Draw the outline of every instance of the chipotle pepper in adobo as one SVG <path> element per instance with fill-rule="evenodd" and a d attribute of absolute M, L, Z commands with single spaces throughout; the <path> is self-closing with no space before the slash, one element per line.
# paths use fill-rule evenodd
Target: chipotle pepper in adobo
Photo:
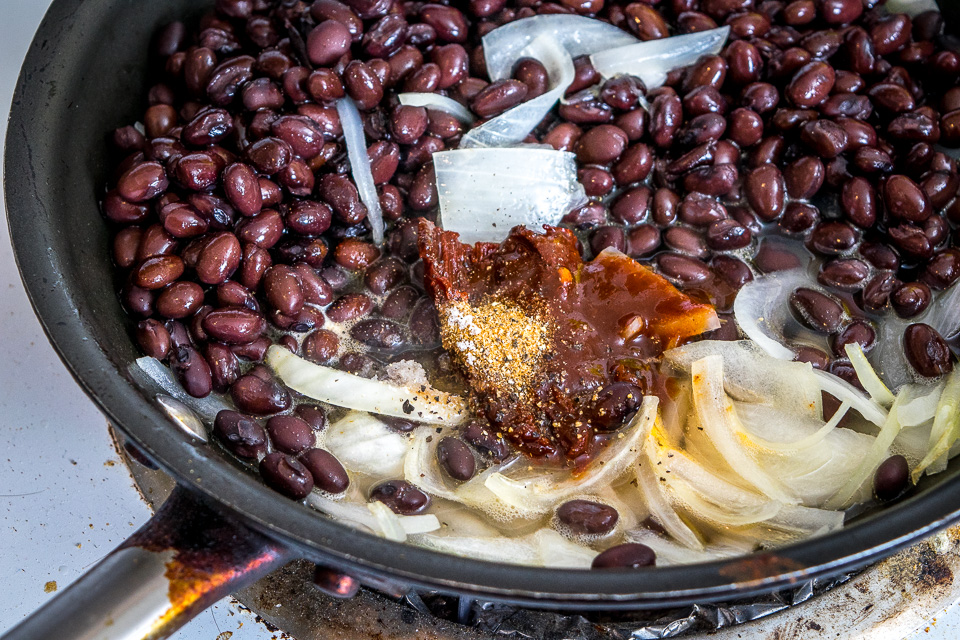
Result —
<path fill-rule="evenodd" d="M 686 339 L 720 326 L 711 306 L 694 302 L 665 279 L 621 253 L 608 249 L 587 263 L 581 259 L 576 238 L 569 230 L 547 226 L 541 234 L 518 226 L 502 244 L 483 243 L 464 245 L 456 235 L 421 219 L 419 233 L 426 285 L 438 308 L 444 347 L 454 354 L 473 391 L 476 408 L 521 451 L 532 457 L 561 455 L 572 460 L 588 453 L 594 433 L 616 430 L 636 410 L 643 395 L 661 391 L 655 365 L 659 354 Z"/>

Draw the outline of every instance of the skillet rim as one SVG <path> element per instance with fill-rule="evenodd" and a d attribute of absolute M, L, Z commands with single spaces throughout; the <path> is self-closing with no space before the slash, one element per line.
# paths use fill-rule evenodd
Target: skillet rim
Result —
<path fill-rule="evenodd" d="M 60 243 L 56 222 L 73 203 L 55 189 L 54 169 L 71 170 L 56 153 L 58 146 L 55 134 L 83 115 L 65 88 L 75 88 L 84 70 L 77 67 L 92 54 L 89 33 L 126 7 L 128 15 L 147 20 L 146 5 L 115 0 L 54 0 L 34 37 L 16 85 L 6 139 L 4 179 L 8 220 L 15 258 L 29 298 L 47 336 L 73 377 L 103 412 L 179 482 L 249 526 L 291 546 L 311 559 L 361 574 L 388 575 L 416 585 L 540 607 L 571 609 L 640 609 L 710 601 L 772 591 L 808 579 L 858 569 L 960 519 L 960 478 L 955 467 L 934 486 L 834 533 L 787 546 L 776 551 L 705 564 L 637 571 L 617 570 L 598 572 L 506 565 L 450 556 L 367 534 L 325 518 L 304 505 L 286 500 L 220 456 L 216 450 L 169 426 L 167 418 L 137 388 L 109 347 L 102 348 L 89 316 L 97 311 L 70 286 L 83 274 L 63 271 L 65 258 L 52 249 Z M 116 300 L 113 313 L 126 317 Z"/>

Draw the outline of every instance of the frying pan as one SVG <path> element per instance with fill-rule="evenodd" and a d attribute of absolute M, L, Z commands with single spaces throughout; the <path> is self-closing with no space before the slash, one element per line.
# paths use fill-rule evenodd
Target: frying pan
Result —
<path fill-rule="evenodd" d="M 15 92 L 6 143 L 6 199 L 15 255 L 29 296 L 46 333 L 74 377 L 98 406 L 149 458 L 177 479 L 180 487 L 153 520 L 87 574 L 12 631 L 6 638 L 161 638 L 218 598 L 292 559 L 302 557 L 323 565 L 365 583 L 421 587 L 526 605 L 570 610 L 651 608 L 747 596 L 817 577 L 860 568 L 956 521 L 960 515 L 960 480 L 956 461 L 946 472 L 925 480 L 908 497 L 886 509 L 861 517 L 842 530 L 772 552 L 694 566 L 596 572 L 511 566 L 449 556 L 375 537 L 329 520 L 304 505 L 281 497 L 205 442 L 173 426 L 154 400 L 127 372 L 138 353 L 130 336 L 131 323 L 117 300 L 107 227 L 98 211 L 97 196 L 107 176 L 105 133 L 137 119 L 142 112 L 148 43 L 156 26 L 196 13 L 196 1 L 55 0 L 29 49 Z"/>

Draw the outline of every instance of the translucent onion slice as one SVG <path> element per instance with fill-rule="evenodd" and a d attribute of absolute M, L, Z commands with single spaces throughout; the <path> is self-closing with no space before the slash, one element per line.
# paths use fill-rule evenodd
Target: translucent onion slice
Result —
<path fill-rule="evenodd" d="M 513 21 L 495 29 L 483 36 L 482 42 L 488 75 L 493 82 L 511 77 L 516 63 L 526 55 L 522 51 L 537 38 L 546 36 L 556 41 L 573 57 L 588 55 L 607 48 L 623 46 L 638 42 L 636 38 L 625 31 L 608 23 L 595 19 L 572 15 L 553 14 L 549 15 L 540 15 Z"/>
<path fill-rule="evenodd" d="M 575 154 L 548 149 L 509 148 L 505 149 L 466 149 L 440 152 L 433 154 L 441 214 L 441 227 L 459 233 L 462 243 L 500 242 L 506 238 L 511 228 L 519 224 L 538 231 L 545 224 L 557 224 L 566 213 L 587 201 L 582 185 L 577 180 Z"/>
<path fill-rule="evenodd" d="M 745 284 L 738 293 L 735 299 L 733 308 L 736 321 L 740 330 L 772 357 L 784 360 L 793 360 L 794 352 L 782 344 L 783 338 L 782 332 L 788 320 L 789 308 L 789 297 L 798 287 L 810 285 L 810 278 L 804 270 L 796 269 L 759 277 Z"/>
<path fill-rule="evenodd" d="M 551 476 L 540 475 L 527 479 L 512 479 L 500 473 L 491 474 L 485 481 L 484 485 L 502 501 L 517 508 L 539 513 L 548 512 L 558 504 L 574 494 L 595 492 L 611 484 L 635 461 L 642 449 L 642 444 L 651 431 L 657 416 L 658 399 L 654 396 L 645 396 L 640 408 L 631 420 L 593 461 L 585 472 L 577 477 L 568 477 L 560 481 Z"/>
<path fill-rule="evenodd" d="M 735 473 L 765 496 L 786 504 L 798 503 L 797 498 L 791 495 L 779 480 L 770 475 L 747 454 L 739 440 L 737 433 L 743 430 L 732 404 L 723 388 L 723 358 L 718 355 L 711 355 L 693 363 L 691 368 L 694 408 L 701 426 L 720 454 Z"/>
<path fill-rule="evenodd" d="M 912 472 L 911 477 L 915 484 L 924 471 L 935 468 L 939 471 L 945 468 L 945 463 L 934 466 L 941 458 L 945 459 L 954 443 L 960 438 L 960 371 L 956 367 L 948 376 L 937 406 L 931 436 L 932 446 L 927 454 Z"/>
<path fill-rule="evenodd" d="M 182 403 L 197 414 L 205 422 L 211 425 L 219 411 L 234 408 L 228 404 L 217 394 L 212 394 L 202 398 L 196 398 L 186 393 L 170 369 L 158 360 L 148 356 L 144 356 L 137 359 L 134 366 L 129 367 L 130 373 L 140 382 L 144 382 L 144 376 L 157 385 L 166 393 Z"/>
<path fill-rule="evenodd" d="M 775 425 L 779 427 L 788 425 L 795 432 L 796 420 L 785 420 L 783 413 L 765 406 L 749 403 L 735 403 L 735 407 L 742 422 L 750 433 L 750 439 L 757 445 L 771 452 L 787 455 L 800 453 L 821 443 L 839 424 L 846 415 L 850 407 L 849 402 L 842 402 L 832 417 L 814 432 L 795 440 L 777 441 L 766 439 L 757 434 L 763 426 Z M 794 432 L 793 436 L 800 435 Z"/>
<path fill-rule="evenodd" d="M 394 512 L 382 502 L 374 501 L 366 505 L 368 509 L 377 521 L 382 536 L 387 539 L 402 542 L 406 540 L 407 536 L 405 531 L 399 522 Z"/>
<path fill-rule="evenodd" d="M 710 30 L 631 44 L 616 48 L 606 47 L 601 51 L 591 54 L 590 59 L 597 72 L 605 78 L 621 75 L 629 75 L 639 77 L 649 90 L 661 86 L 671 71 L 692 65 L 702 56 L 718 54 L 729 36 L 730 27 L 726 26 Z"/>
<path fill-rule="evenodd" d="M 862 415 L 865 419 L 881 427 L 886 423 L 887 411 L 877 403 L 866 396 L 858 389 L 843 379 L 822 370 L 813 369 L 812 373 L 818 380 L 822 390 L 832 395 L 841 402 L 848 402 L 852 408 Z"/>
<path fill-rule="evenodd" d="M 847 343 L 844 348 L 847 355 L 861 384 L 873 400 L 882 406 L 888 407 L 893 403 L 895 396 L 884 384 L 868 361 L 860 344 L 856 343 Z"/>
<path fill-rule="evenodd" d="M 455 555 L 494 562 L 558 568 L 589 568 L 597 552 L 570 541 L 551 529 L 542 529 L 526 536 L 514 537 L 501 536 L 481 537 L 469 537 L 426 535 L 416 536 L 410 539 L 414 543 L 427 548 Z"/>
<path fill-rule="evenodd" d="M 845 515 L 842 511 L 838 511 L 794 505 L 784 505 L 775 517 L 769 523 L 782 529 L 792 530 L 803 534 L 807 537 L 819 535 L 841 528 L 845 519 Z"/>
<path fill-rule="evenodd" d="M 778 514 L 781 508 L 781 503 L 771 500 L 766 500 L 753 505 L 733 510 L 729 509 L 728 505 L 720 504 L 714 504 L 709 498 L 700 495 L 682 480 L 674 478 L 669 481 L 669 489 L 676 497 L 680 503 L 686 506 L 687 510 L 699 517 L 713 523 L 725 526 L 744 526 L 770 520 Z"/>
<path fill-rule="evenodd" d="M 352 411 L 345 416 L 325 429 L 322 433 L 324 446 L 350 471 L 366 474 L 376 479 L 382 479 L 399 476 L 402 472 L 405 458 L 409 449 L 409 438 L 387 427 L 384 423 L 367 413 Z"/>
<path fill-rule="evenodd" d="M 465 149 L 481 147 L 504 147 L 520 144 L 540 123 L 562 96 L 575 77 L 575 70 L 571 56 L 556 40 L 548 36 L 541 36 L 534 40 L 522 51 L 523 57 L 535 58 L 545 66 L 552 88 L 541 95 L 520 104 L 468 131 L 461 139 L 460 148 Z"/>
<path fill-rule="evenodd" d="M 839 417 L 835 416 L 826 424 L 819 420 L 795 416 L 763 405 L 750 405 L 741 403 L 736 406 L 746 432 L 742 434 L 743 444 L 751 457 L 766 470 L 777 477 L 781 483 L 806 506 L 820 506 L 848 480 L 848 470 L 854 468 L 872 445 L 875 437 L 844 428 L 835 428 Z M 789 441 L 817 441 L 802 449 L 790 450 Z"/>
<path fill-rule="evenodd" d="M 892 405 L 881 429 L 869 450 L 864 453 L 860 462 L 850 474 L 847 481 L 823 506 L 828 509 L 837 510 L 849 507 L 854 501 L 855 497 L 870 480 L 877 468 L 887 456 L 889 449 L 902 428 L 898 418 L 899 396 Z"/>
<path fill-rule="evenodd" d="M 268 350 L 265 362 L 288 387 L 308 397 L 330 404 L 356 410 L 409 419 L 430 424 L 457 424 L 466 416 L 466 403 L 462 398 L 422 385 L 417 390 L 363 377 L 312 363 L 295 355 L 285 348 L 273 344 Z"/>
<path fill-rule="evenodd" d="M 659 535 L 653 531 L 646 529 L 639 529 L 626 532 L 625 537 L 628 542 L 643 544 L 653 550 L 656 555 L 656 566 L 665 566 L 702 563 L 747 554 L 753 549 L 719 544 L 712 544 L 702 549 L 692 549 L 678 544 Z"/>
<path fill-rule="evenodd" d="M 662 527 L 675 539 L 687 548 L 699 550 L 703 550 L 703 544 L 698 536 L 677 514 L 664 492 L 663 483 L 658 482 L 654 475 L 652 467 L 654 463 L 648 459 L 637 465 L 636 470 L 637 483 L 645 503 L 651 514 Z"/>
<path fill-rule="evenodd" d="M 960 313 L 956 313 L 960 305 L 960 279 L 954 285 L 940 293 L 924 315 L 922 321 L 930 325 L 947 340 L 956 337 L 960 331 Z M 913 319 L 914 323 L 922 320 Z"/>
<path fill-rule="evenodd" d="M 822 419 L 821 388 L 810 364 L 780 360 L 770 356 L 755 341 L 730 341 L 703 340 L 664 352 L 666 362 L 682 371 L 690 372 L 694 362 L 710 355 L 722 356 L 723 362 L 723 385 L 729 395 L 738 401 L 767 404 L 778 408 L 786 413 L 818 419 Z"/>
<path fill-rule="evenodd" d="M 907 385 L 901 388 L 900 393 L 905 396 L 901 403 L 898 414 L 902 427 L 906 428 L 919 426 L 934 419 L 944 387 L 944 380 L 932 385 Z"/>
<path fill-rule="evenodd" d="M 462 123 L 469 126 L 475 121 L 474 115 L 462 104 L 448 97 L 433 93 L 423 93 L 410 92 L 397 94 L 397 97 L 401 105 L 427 108 L 442 111 L 452 116 Z"/>
<path fill-rule="evenodd" d="M 341 122 L 352 175 L 362 201 L 367 209 L 367 218 L 371 225 L 373 239 L 375 244 L 380 245 L 384 238 L 384 223 L 378 195 L 372 173 L 370 160 L 367 151 L 366 139 L 361 116 L 352 98 L 344 97 L 336 102 L 337 112 Z"/>
<path fill-rule="evenodd" d="M 926 11 L 934 11 L 939 12 L 940 10 L 935 0 L 888 0 L 884 6 L 884 8 L 888 14 L 904 13 L 912 17 L 914 17 Z"/>

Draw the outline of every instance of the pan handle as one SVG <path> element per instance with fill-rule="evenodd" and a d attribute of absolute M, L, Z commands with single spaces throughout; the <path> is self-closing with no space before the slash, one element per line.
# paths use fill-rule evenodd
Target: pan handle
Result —
<path fill-rule="evenodd" d="M 2 640 L 36 640 L 40 638 L 56 638 L 60 640 L 156 640 L 165 638 L 216 601 L 284 565 L 297 556 L 274 541 L 207 507 L 188 491 L 178 486 L 151 520 L 75 582 L 3 636 Z"/>

